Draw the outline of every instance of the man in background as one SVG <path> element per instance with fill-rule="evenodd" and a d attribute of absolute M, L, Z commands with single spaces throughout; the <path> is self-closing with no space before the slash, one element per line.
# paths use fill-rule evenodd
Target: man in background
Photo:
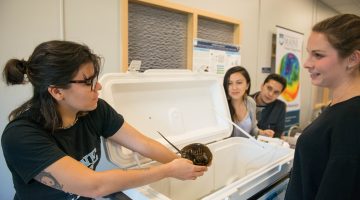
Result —
<path fill-rule="evenodd" d="M 257 109 L 256 113 L 258 124 L 258 128 L 263 130 L 267 129 L 271 129 L 275 132 L 274 137 L 280 138 L 284 130 L 285 121 L 286 105 L 283 101 L 277 99 L 281 93 L 285 90 L 286 86 L 286 79 L 278 74 L 269 74 L 266 78 L 261 86 L 261 90 L 255 94 L 249 95 L 255 99 Z"/>

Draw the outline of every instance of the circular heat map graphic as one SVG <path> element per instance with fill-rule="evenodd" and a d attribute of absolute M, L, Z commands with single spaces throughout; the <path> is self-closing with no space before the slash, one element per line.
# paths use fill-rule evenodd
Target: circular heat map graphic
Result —
<path fill-rule="evenodd" d="M 296 99 L 297 96 L 299 91 L 299 71 L 300 73 L 299 61 L 297 57 L 292 53 L 286 53 L 282 58 L 280 63 L 279 74 L 285 78 L 286 78 L 287 82 L 287 84 L 286 88 L 282 94 L 282 96 L 286 101 L 290 102 Z"/>

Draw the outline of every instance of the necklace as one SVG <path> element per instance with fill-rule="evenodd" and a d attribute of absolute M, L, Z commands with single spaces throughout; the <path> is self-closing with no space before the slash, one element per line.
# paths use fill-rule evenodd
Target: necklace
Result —
<path fill-rule="evenodd" d="M 66 129 L 70 128 L 75 125 L 78 120 L 78 118 L 77 116 L 75 120 L 72 124 L 65 126 L 61 126 L 60 129 Z"/>

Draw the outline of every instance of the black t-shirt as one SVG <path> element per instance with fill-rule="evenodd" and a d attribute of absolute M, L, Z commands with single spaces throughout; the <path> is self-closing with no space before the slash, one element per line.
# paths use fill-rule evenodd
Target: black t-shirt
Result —
<path fill-rule="evenodd" d="M 102 136 L 106 138 L 111 136 L 117 132 L 124 122 L 123 117 L 119 114 L 104 101 L 99 99 L 97 108 L 86 115 L 79 117 L 77 121 L 72 127 L 55 131 L 54 133 L 44 130 L 40 124 L 31 118 L 31 110 L 29 110 L 16 120 L 9 123 L 5 129 L 1 139 L 4 156 L 7 164 L 12 174 L 13 182 L 16 192 L 14 199 L 49 199 L 53 200 L 58 199 L 64 200 L 87 199 L 82 197 L 49 187 L 33 179 L 37 175 L 47 167 L 61 158 L 67 155 L 79 161 L 87 167 L 95 170 L 100 159 L 101 151 L 100 145 Z"/>
<path fill-rule="evenodd" d="M 285 199 L 290 200 L 345 200 L 360 199 L 360 104 L 360 96 L 358 96 L 334 105 L 325 109 L 319 117 L 303 131 L 297 142 L 293 168 Z"/>

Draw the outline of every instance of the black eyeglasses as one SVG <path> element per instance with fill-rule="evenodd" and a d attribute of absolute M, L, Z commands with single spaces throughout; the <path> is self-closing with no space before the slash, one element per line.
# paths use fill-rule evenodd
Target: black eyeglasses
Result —
<path fill-rule="evenodd" d="M 85 78 L 84 80 L 72 80 L 68 82 L 70 83 L 82 83 L 88 86 L 91 86 L 91 91 L 95 90 L 96 85 L 98 81 L 98 77 L 97 75 L 89 78 Z"/>

